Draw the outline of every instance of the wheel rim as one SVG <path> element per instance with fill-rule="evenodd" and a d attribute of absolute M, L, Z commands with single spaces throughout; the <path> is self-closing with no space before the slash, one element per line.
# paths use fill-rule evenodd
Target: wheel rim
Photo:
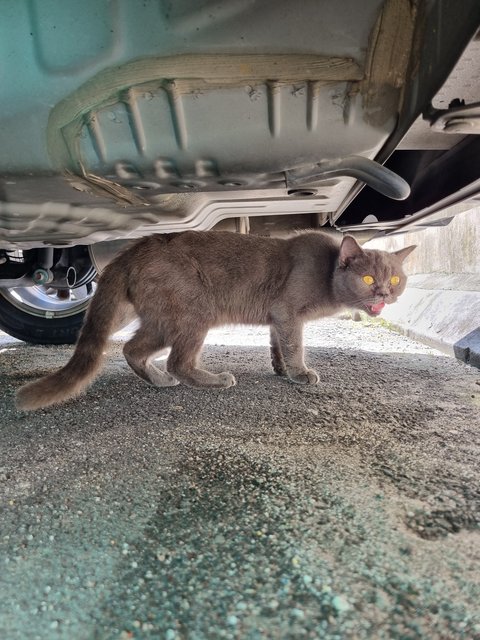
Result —
<path fill-rule="evenodd" d="M 87 308 L 89 302 L 95 291 L 96 286 L 94 282 L 72 289 L 56 289 L 46 286 L 19 287 L 4 289 L 0 289 L 0 294 L 14 306 L 23 312 L 36 317 L 53 318 L 64 318 L 79 314 Z"/>

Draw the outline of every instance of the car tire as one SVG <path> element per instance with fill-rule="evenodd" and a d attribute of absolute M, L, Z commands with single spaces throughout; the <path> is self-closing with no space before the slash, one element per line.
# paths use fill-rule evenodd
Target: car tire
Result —
<path fill-rule="evenodd" d="M 35 344 L 52 345 L 71 344 L 75 343 L 81 328 L 91 294 L 79 300 L 65 301 L 61 304 L 49 303 L 49 297 L 42 287 L 29 287 L 18 289 L 0 289 L 0 329 L 13 337 L 26 342 Z"/>

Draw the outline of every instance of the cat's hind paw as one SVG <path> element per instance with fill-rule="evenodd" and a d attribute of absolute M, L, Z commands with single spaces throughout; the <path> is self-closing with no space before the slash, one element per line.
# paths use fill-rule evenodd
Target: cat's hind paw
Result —
<path fill-rule="evenodd" d="M 236 379 L 231 373 L 227 372 L 223 372 L 219 374 L 218 375 L 218 388 L 228 388 L 236 385 Z"/>
<path fill-rule="evenodd" d="M 319 377 L 317 373 L 314 369 L 304 369 L 306 370 L 293 373 L 289 372 L 288 376 L 291 381 L 298 384 L 317 384 L 319 381 Z"/>
<path fill-rule="evenodd" d="M 164 387 L 175 386 L 179 384 L 179 380 L 178 380 L 168 372 L 161 371 L 154 367 L 150 367 L 148 371 L 148 376 L 151 384 L 160 387 Z"/>
<path fill-rule="evenodd" d="M 280 363 L 278 363 L 272 359 L 272 366 L 275 374 L 279 376 L 285 377 L 289 374 L 287 374 L 287 370 L 284 364 Z"/>
<path fill-rule="evenodd" d="M 225 389 L 235 385 L 236 381 L 235 377 L 229 372 L 223 372 L 218 374 L 214 374 L 206 370 L 195 368 L 193 369 L 181 370 L 177 369 L 172 372 L 174 377 L 188 386 L 196 388 L 208 388 Z"/>

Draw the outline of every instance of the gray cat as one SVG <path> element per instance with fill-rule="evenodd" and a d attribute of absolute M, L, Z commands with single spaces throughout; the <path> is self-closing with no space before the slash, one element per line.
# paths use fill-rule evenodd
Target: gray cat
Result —
<path fill-rule="evenodd" d="M 153 235 L 135 242 L 108 265 L 100 279 L 74 352 L 69 362 L 58 371 L 20 388 L 17 394 L 17 407 L 29 410 L 59 403 L 80 393 L 93 379 L 101 367 L 103 351 L 110 335 L 132 318 L 137 316 L 141 325 L 124 347 L 125 358 L 136 374 L 149 383 L 159 387 L 176 385 L 180 382 L 193 387 L 227 388 L 235 384 L 235 377 L 227 372 L 216 374 L 199 368 L 199 357 L 206 334 L 210 328 L 225 324 L 238 323 L 270 326 L 272 363 L 275 373 L 302 385 L 318 383 L 318 374 L 305 366 L 302 340 L 303 324 L 309 320 L 331 315 L 346 307 L 363 310 L 372 316 L 378 315 L 386 304 L 393 303 L 404 290 L 407 281 L 401 264 L 415 247 L 411 246 L 393 253 L 362 249 L 353 237 L 346 235 L 341 241 L 335 236 L 319 231 L 303 232 L 286 239 L 267 238 L 217 231 L 189 232 L 175 234 Z M 171 348 L 165 372 L 156 367 L 151 361 L 166 348 Z"/>

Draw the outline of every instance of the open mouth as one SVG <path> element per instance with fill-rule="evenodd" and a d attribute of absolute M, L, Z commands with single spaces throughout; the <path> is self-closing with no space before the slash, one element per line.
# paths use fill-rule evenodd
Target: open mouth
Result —
<path fill-rule="evenodd" d="M 368 314 L 372 316 L 378 316 L 381 312 L 385 306 L 385 303 L 386 302 L 382 301 L 374 304 L 366 304 L 365 307 L 367 311 Z"/>

